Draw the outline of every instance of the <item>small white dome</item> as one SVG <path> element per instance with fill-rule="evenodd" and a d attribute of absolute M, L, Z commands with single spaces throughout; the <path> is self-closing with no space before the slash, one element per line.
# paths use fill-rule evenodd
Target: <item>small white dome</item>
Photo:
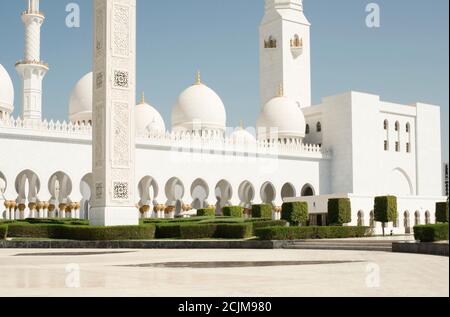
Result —
<path fill-rule="evenodd" d="M 70 98 L 69 107 L 69 117 L 70 121 L 75 122 L 82 122 L 86 123 L 92 120 L 92 97 L 93 73 L 91 72 L 82 77 L 73 88 Z"/>
<path fill-rule="evenodd" d="M 11 78 L 5 68 L 0 64 L 0 111 L 11 113 L 14 109 L 14 89 L 13 84 Z"/>
<path fill-rule="evenodd" d="M 175 130 L 216 130 L 225 131 L 226 121 L 226 113 L 224 104 L 220 98 L 212 89 L 201 83 L 199 79 L 197 83 L 191 86 L 181 93 L 172 111 L 172 128 Z"/>
<path fill-rule="evenodd" d="M 302 139 L 305 137 L 306 125 L 304 115 L 297 103 L 289 98 L 284 96 L 280 96 L 272 99 L 264 106 L 262 111 L 257 120 L 258 136 L 260 139 L 264 139 L 270 136 L 270 129 L 278 129 L 278 138 L 287 138 Z"/>
<path fill-rule="evenodd" d="M 256 141 L 256 139 L 254 135 L 252 134 L 247 130 L 241 127 L 233 132 L 230 137 L 235 143 L 255 143 Z"/>
<path fill-rule="evenodd" d="M 165 133 L 166 129 L 164 121 L 162 117 L 158 111 L 153 107 L 142 100 L 141 103 L 136 106 L 135 111 L 135 115 L 136 133 L 139 135 L 143 135 L 150 132 Z"/>

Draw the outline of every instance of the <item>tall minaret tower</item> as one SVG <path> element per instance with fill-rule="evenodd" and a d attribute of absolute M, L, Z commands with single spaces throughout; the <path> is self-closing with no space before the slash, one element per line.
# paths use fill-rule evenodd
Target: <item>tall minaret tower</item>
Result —
<path fill-rule="evenodd" d="M 16 63 L 16 69 L 23 81 L 22 104 L 22 120 L 41 120 L 42 116 L 42 81 L 48 70 L 48 65 L 42 62 L 40 58 L 40 30 L 45 18 L 42 12 L 39 11 L 39 0 L 28 0 L 28 5 L 27 10 L 22 13 L 22 20 L 25 26 L 25 41 L 24 60 Z"/>
<path fill-rule="evenodd" d="M 265 0 L 265 14 L 260 27 L 260 72 L 261 106 L 265 105 L 271 98 L 275 97 L 278 87 L 282 84 L 285 96 L 289 97 L 297 101 L 300 107 L 307 107 L 311 106 L 311 84 L 310 61 L 310 24 L 305 16 L 303 12 L 303 4 L 302 0 Z"/>

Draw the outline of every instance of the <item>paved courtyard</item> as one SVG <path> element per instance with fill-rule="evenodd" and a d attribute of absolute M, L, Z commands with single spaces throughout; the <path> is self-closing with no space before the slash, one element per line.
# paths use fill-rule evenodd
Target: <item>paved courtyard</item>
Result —
<path fill-rule="evenodd" d="M 286 296 L 449 296 L 449 259 L 444 257 L 378 252 L 291 250 L 18 250 L 0 250 L 0 296 L 174 296 L 178 297 L 215 296 L 267 296 L 271 297 Z"/>

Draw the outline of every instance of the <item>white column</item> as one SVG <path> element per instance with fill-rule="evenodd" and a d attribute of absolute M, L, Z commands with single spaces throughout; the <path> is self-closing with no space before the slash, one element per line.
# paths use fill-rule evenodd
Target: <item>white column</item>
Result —
<path fill-rule="evenodd" d="M 135 207 L 135 140 L 134 117 L 136 78 L 136 0 L 94 0 L 94 11 L 93 92 L 93 193 L 90 220 L 91 224 L 101 226 L 128 225 L 139 225 L 139 212 Z"/>

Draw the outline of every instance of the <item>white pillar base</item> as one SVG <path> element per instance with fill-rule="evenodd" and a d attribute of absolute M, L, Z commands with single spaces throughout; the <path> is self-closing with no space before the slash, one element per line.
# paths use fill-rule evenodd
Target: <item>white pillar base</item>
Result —
<path fill-rule="evenodd" d="M 134 207 L 98 207 L 96 208 L 92 208 L 90 213 L 90 217 L 89 221 L 91 226 L 110 226 L 133 225 L 139 225 L 139 211 Z"/>

